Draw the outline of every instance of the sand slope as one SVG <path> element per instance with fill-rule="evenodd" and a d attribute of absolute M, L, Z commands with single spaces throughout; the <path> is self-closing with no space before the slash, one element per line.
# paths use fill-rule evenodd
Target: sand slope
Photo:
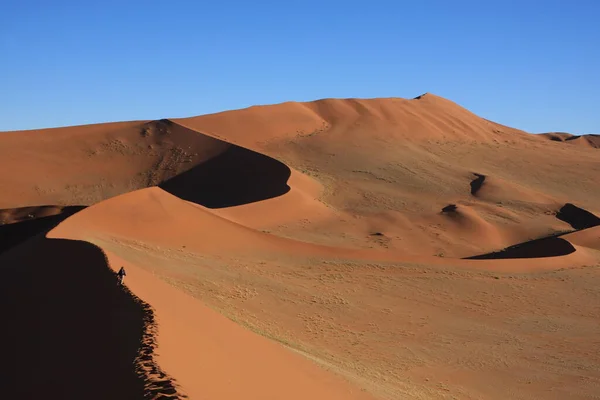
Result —
<path fill-rule="evenodd" d="M 562 238 L 569 241 L 569 242 L 578 246 L 590 248 L 600 250 L 600 229 L 598 226 L 584 230 L 566 235 Z"/>
<path fill-rule="evenodd" d="M 308 175 L 324 186 L 320 199 L 338 213 L 309 229 L 289 224 L 268 227 L 274 233 L 309 241 L 366 248 L 380 245 L 370 240 L 370 234 L 384 229 L 381 222 L 392 219 L 399 220 L 390 232 L 384 247 L 420 254 L 440 254 L 457 257 L 490 250 L 569 228 L 548 216 L 567 202 L 576 202 L 586 209 L 597 207 L 599 166 L 596 152 L 588 148 L 565 149 L 540 137 L 482 119 L 452 102 L 429 93 L 417 99 L 326 99 L 308 103 L 286 103 L 176 120 L 186 127 L 260 151 L 284 162 L 293 169 Z M 484 219 L 503 232 L 501 243 L 482 235 L 477 242 L 460 239 L 460 234 L 439 240 L 442 236 L 436 228 L 425 224 L 444 207 L 460 201 L 475 209 Z M 471 185 L 478 175 L 484 175 L 487 181 L 478 196 L 471 193 Z"/>
<path fill-rule="evenodd" d="M 301 399 L 372 399 L 359 388 L 346 383 L 336 375 L 327 373 L 309 360 L 239 326 L 147 272 L 108 251 L 108 255 L 112 268 L 116 270 L 122 265 L 126 266 L 131 282 L 129 286 L 134 293 L 152 306 L 160 330 L 157 362 L 169 374 L 177 378 L 181 393 L 192 398 L 205 398 L 234 399 L 242 397 L 250 399 L 278 398 Z M 48 234 L 51 238 L 84 239 L 94 242 L 95 235 L 105 238 L 116 233 L 122 238 L 135 239 L 142 243 L 159 243 L 166 251 L 189 250 L 202 254 L 224 254 L 235 251 L 241 255 L 243 249 L 248 249 L 247 255 L 285 250 L 285 240 L 274 238 L 266 239 L 267 234 L 261 234 L 223 219 L 202 208 L 188 204 L 156 187 L 124 195 L 89 208 L 61 224 Z M 147 228 L 161 226 L 157 231 Z"/>
<path fill-rule="evenodd" d="M 42 204 L 73 205 L 89 205 L 101 200 L 139 188 L 160 185 L 180 196 L 211 207 L 221 207 L 260 200 L 280 195 L 289 190 L 286 181 L 290 173 L 286 166 L 268 157 L 184 128 L 168 120 L 122 123 L 51 129 L 43 131 L 5 132 L 0 135 L 0 154 L 6 166 L 0 173 L 0 184 L 8 185 L 14 189 L 4 194 L 0 200 L 0 205 L 10 208 Z"/>
<path fill-rule="evenodd" d="M 416 99 L 326 99 L 308 103 L 283 103 L 178 120 L 145 121 L 53 129 L 44 131 L 8 132 L 0 134 L 0 151 L 9 166 L 0 173 L 0 182 L 15 188 L 0 198 L 0 206 L 10 208 L 44 204 L 87 205 L 133 190 L 156 185 L 183 199 L 220 210 L 241 224 L 258 227 L 255 210 L 269 208 L 287 211 L 261 221 L 260 227 L 278 235 L 318 243 L 355 248 L 380 247 L 415 254 L 461 257 L 493 250 L 569 228 L 549 215 L 570 201 L 593 211 L 600 195 L 600 169 L 594 149 L 579 147 L 566 149 L 549 140 L 482 119 L 450 101 L 428 93 Z M 442 208 L 454 203 L 463 203 L 501 233 L 472 240 L 467 231 L 443 233 L 436 216 Z M 473 193 L 472 184 L 482 175 L 486 179 L 479 193 Z M 371 235 L 379 231 L 387 234 L 384 243 Z M 309 197 L 302 195 L 304 183 L 311 187 Z M 14 154 L 38 154 L 32 157 L 18 157 Z M 257 203 L 244 212 L 242 205 Z M 16 169 L 20 172 L 18 179 L 11 176 Z M 281 196 L 293 189 L 295 196 Z"/>
<path fill-rule="evenodd" d="M 223 339 L 236 325 L 219 318 L 196 301 L 201 300 L 259 334 L 287 343 L 354 383 L 356 390 L 363 388 L 378 398 L 437 397 L 439 390 L 414 382 L 423 373 L 420 365 L 431 365 L 431 370 L 448 368 L 448 361 L 422 356 L 394 364 L 390 357 L 394 354 L 385 340 L 377 345 L 376 337 L 383 335 L 391 340 L 402 327 L 413 302 L 422 296 L 439 296 L 439 284 L 446 284 L 444 305 L 458 318 L 463 303 L 474 301 L 476 281 L 494 279 L 485 269 L 505 270 L 503 279 L 517 279 L 519 290 L 524 290 L 531 278 L 519 272 L 534 269 L 553 269 L 588 265 L 599 260 L 566 241 L 571 235 L 556 240 L 565 242 L 568 252 L 555 244 L 536 248 L 534 243 L 520 253 L 514 250 L 507 257 L 495 256 L 487 260 L 427 260 L 429 265 L 415 267 L 416 260 L 398 255 L 395 263 L 387 264 L 379 251 L 352 251 L 303 243 L 250 229 L 215 214 L 219 212 L 188 203 L 157 188 L 150 188 L 123 195 L 88 208 L 62 223 L 49 234 L 53 237 L 82 239 L 95 243 L 107 251 L 113 269 L 124 264 L 130 273 L 127 281 L 134 292 L 154 307 L 159 325 L 157 362 L 181 384 L 181 391 L 194 397 L 208 394 L 237 397 L 223 376 L 231 377 L 243 387 L 246 394 L 283 393 L 284 388 L 261 381 L 238 366 L 264 356 L 245 352 L 258 346 L 233 334 L 232 341 L 243 346 L 245 350 L 230 356 L 232 344 Z M 459 206 L 444 212 L 459 225 L 481 225 L 479 234 L 487 234 L 485 225 L 469 210 Z M 440 354 L 451 354 L 458 332 L 444 321 L 439 330 L 453 339 L 446 343 L 434 341 Z M 210 384 L 199 379 L 195 372 L 209 373 L 197 359 L 211 353 Z M 432 279 L 418 284 L 418 292 L 407 302 L 402 294 L 414 292 L 415 274 L 423 278 L 431 274 Z M 274 367 L 281 375 L 279 382 L 301 373 L 297 370 Z M 512 374 L 491 359 L 486 360 L 497 374 Z M 477 375 L 457 366 L 470 386 Z M 262 363 L 262 367 L 294 364 L 274 356 L 272 364 Z M 318 386 L 303 384 L 317 398 L 324 393 Z M 412 378 L 399 379 L 399 368 L 410 368 Z M 442 309 L 427 310 L 428 318 L 440 319 Z M 366 336 L 360 348 L 351 348 L 355 336 Z M 375 313 L 359 306 L 373 301 L 377 304 Z M 462 315 L 463 324 L 475 324 L 474 316 Z M 422 342 L 401 340 L 408 347 L 422 346 Z M 436 372 L 438 378 L 454 380 L 446 372 Z M 466 357 L 474 361 L 483 357 L 478 351 Z M 378 301 L 370 291 L 388 293 Z M 521 340 L 532 341 L 530 335 L 523 330 Z M 398 307 L 404 317 L 388 313 Z M 355 367 L 370 369 L 363 377 Z M 533 308 L 540 299 L 536 297 L 527 306 Z M 447 281 L 436 281 L 443 276 L 455 277 Z M 475 393 L 469 390 L 463 393 L 467 399 Z M 419 324 L 410 323 L 411 329 L 420 330 Z M 236 359 L 235 368 L 224 361 Z M 586 246 L 581 240 L 576 240 L 575 246 Z M 512 309 L 514 317 L 518 316 L 518 309 Z M 504 324 L 500 318 L 493 324 Z"/>
<path fill-rule="evenodd" d="M 307 399 L 373 399 L 358 387 L 347 383 L 336 375 L 323 370 L 306 358 L 243 328 L 200 303 L 190 296 L 159 280 L 146 271 L 109 254 L 109 258 L 114 266 L 125 265 L 132 280 L 130 286 L 132 291 L 152 304 L 160 329 L 157 362 L 171 375 L 177 378 L 181 393 L 191 398 L 246 399 Z"/>
<path fill-rule="evenodd" d="M 183 397 L 198 398 L 499 398 L 589 398 L 597 393 L 599 382 L 597 285 L 600 260 L 599 212 L 600 166 L 593 136 L 573 139 L 568 134 L 534 135 L 480 118 L 449 100 L 428 93 L 415 99 L 326 99 L 305 103 L 291 102 L 176 120 L 138 121 L 33 131 L 0 133 L 0 184 L 11 189 L 0 196 L 1 267 L 7 278 L 0 287 L 6 324 L 0 342 L 9 358 L 1 391 L 13 397 L 24 387 L 37 398 L 47 389 L 68 399 L 85 392 L 87 398 Z M 110 271 L 126 265 L 128 289 L 119 290 Z M 67 386 L 59 376 L 71 376 L 79 383 Z M 32 385 L 29 377 L 43 375 Z M 44 369 L 48 359 L 56 368 Z M 109 381 L 98 386 L 99 375 Z"/>

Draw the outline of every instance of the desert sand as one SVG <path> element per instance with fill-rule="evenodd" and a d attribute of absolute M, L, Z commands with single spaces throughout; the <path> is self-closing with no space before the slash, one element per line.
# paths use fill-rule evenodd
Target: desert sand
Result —
<path fill-rule="evenodd" d="M 533 134 L 486 120 L 447 99 L 427 93 L 414 99 L 324 99 L 307 103 L 291 102 L 179 119 L 126 122 L 0 133 L 0 183 L 4 189 L 0 198 L 0 305 L 4 321 L 0 336 L 3 380 L 0 390 L 7 398 L 122 399 L 148 398 L 233 399 L 600 399 L 600 151 L 597 135 Z M 114 273 L 123 265 L 128 273 L 120 287 Z"/>

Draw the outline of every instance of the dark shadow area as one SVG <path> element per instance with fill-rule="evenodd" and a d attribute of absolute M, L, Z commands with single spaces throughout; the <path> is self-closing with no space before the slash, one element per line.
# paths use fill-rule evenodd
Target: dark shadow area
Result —
<path fill-rule="evenodd" d="M 573 253 L 576 249 L 567 241 L 559 237 L 566 233 L 559 233 L 554 235 L 517 244 L 509 247 L 500 251 L 474 256 L 463 258 L 466 259 L 480 260 L 489 259 L 511 259 L 534 258 L 541 258 L 561 256 L 567 255 Z"/>
<path fill-rule="evenodd" d="M 0 331 L 0 392 L 3 399 L 88 399 L 92 400 L 123 399 L 180 399 L 171 380 L 154 365 L 152 358 L 154 347 L 154 319 L 151 308 L 118 284 L 114 273 L 109 269 L 104 255 L 99 248 L 86 242 L 52 239 L 47 239 L 40 235 L 5 253 L 0 258 L 0 313 L 2 320 Z"/>
<path fill-rule="evenodd" d="M 85 208 L 85 206 L 69 206 L 63 208 L 62 213 L 38 218 L 30 219 L 3 225 L 0 225 L 0 254 L 15 246 L 20 243 L 41 233 L 45 233 L 57 226 L 61 222 L 70 216 Z"/>
<path fill-rule="evenodd" d="M 222 208 L 246 204 L 283 195 L 291 189 L 287 184 L 292 171 L 284 164 L 268 156 L 237 146 L 232 145 L 223 153 L 205 162 L 162 183 L 159 187 L 168 192 L 185 200 L 193 202 L 209 208 Z"/>
<path fill-rule="evenodd" d="M 600 225 L 600 218 L 584 209 L 578 207 L 570 203 L 567 203 L 560 209 L 556 215 L 557 218 L 571 225 L 574 229 L 579 230 L 585 229 Z"/>
<path fill-rule="evenodd" d="M 457 211 L 457 206 L 454 204 L 450 204 L 442 208 L 441 212 L 444 213 L 456 213 Z"/>
<path fill-rule="evenodd" d="M 596 138 L 600 137 L 600 135 L 598 134 L 586 134 L 584 135 L 574 135 L 565 139 L 567 141 L 574 140 L 581 137 L 588 138 Z"/>
<path fill-rule="evenodd" d="M 574 231 L 570 232 L 564 232 L 514 245 L 500 251 L 464 258 L 467 259 L 505 259 L 528 258 L 540 258 L 562 256 L 570 254 L 576 251 L 574 246 L 566 240 L 559 237 L 566 234 L 576 232 L 600 225 L 600 218 L 589 212 L 570 203 L 566 203 L 557 213 L 555 217 L 571 225 Z"/>
<path fill-rule="evenodd" d="M 474 174 L 476 177 L 476 179 L 472 180 L 470 184 L 471 189 L 471 193 L 474 197 L 481 188 L 486 178 L 486 176 L 481 174 L 475 173 Z"/>

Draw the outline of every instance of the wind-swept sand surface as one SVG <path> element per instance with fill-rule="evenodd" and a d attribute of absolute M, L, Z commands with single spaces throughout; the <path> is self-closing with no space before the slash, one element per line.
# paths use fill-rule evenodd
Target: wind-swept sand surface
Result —
<path fill-rule="evenodd" d="M 176 120 L 142 121 L 32 131 L 0 133 L 0 184 L 13 189 L 0 195 L 3 281 L 0 289 L 5 328 L 0 333 L 0 352 L 4 355 L 2 393 L 8 396 L 77 398 L 352 399 L 452 398 L 471 399 L 600 398 L 600 200 L 600 154 L 594 146 L 568 146 L 570 135 L 533 135 L 482 119 L 450 101 L 428 93 L 415 99 L 326 99 L 308 103 L 286 103 Z M 118 287 L 113 273 L 125 265 L 125 287 Z"/>

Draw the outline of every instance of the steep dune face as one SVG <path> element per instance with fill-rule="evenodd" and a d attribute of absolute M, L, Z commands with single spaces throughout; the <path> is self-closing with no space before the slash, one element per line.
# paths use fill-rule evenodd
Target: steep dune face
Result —
<path fill-rule="evenodd" d="M 214 213 L 239 224 L 263 231 L 276 230 L 283 225 L 289 230 L 296 226 L 298 230 L 305 230 L 308 225 L 323 223 L 331 223 L 344 217 L 340 213 L 318 200 L 324 190 L 323 185 L 309 176 L 294 170 L 290 170 L 290 176 L 287 183 L 290 189 L 285 195 L 266 199 L 262 201 L 249 203 L 223 208 L 213 209 Z M 249 179 L 250 183 L 256 179 Z"/>
<path fill-rule="evenodd" d="M 0 155 L 10 167 L 0 172 L 0 184 L 11 186 L 12 190 L 0 197 L 0 204 L 9 207 L 44 204 L 72 205 L 77 204 L 89 205 L 101 200 L 136 189 L 159 185 L 181 197 L 212 207 L 221 207 L 261 200 L 286 193 L 290 189 L 286 184 L 290 171 L 285 165 L 266 156 L 190 130 L 168 120 L 97 125 L 25 132 L 8 132 L 0 134 Z M 13 175 L 19 170 L 18 179 Z"/>
<path fill-rule="evenodd" d="M 281 196 L 287 193 L 290 189 L 287 182 L 291 174 L 290 169 L 284 164 L 274 159 L 253 151 L 237 146 L 230 146 L 222 153 L 215 157 L 203 162 L 189 170 L 171 178 L 159 186 L 165 190 L 183 199 L 211 208 L 223 208 L 246 204 Z"/>
<path fill-rule="evenodd" d="M 0 312 L 3 322 L 0 331 L 1 372 L 3 377 L 0 387 L 4 398 L 121 399 L 157 398 L 175 393 L 173 384 L 151 360 L 139 358 L 148 353 L 153 337 L 147 333 L 149 314 L 145 304 L 119 288 L 102 251 L 89 243 L 69 240 L 46 239 L 42 235 L 0 256 L 0 269 L 3 278 L 0 282 Z"/>
<path fill-rule="evenodd" d="M 600 225 L 600 218 L 592 213 L 574 205 L 575 204 L 567 203 L 558 211 L 556 215 L 558 219 L 565 221 L 569 224 L 575 229 L 579 230 L 594 227 Z"/>

